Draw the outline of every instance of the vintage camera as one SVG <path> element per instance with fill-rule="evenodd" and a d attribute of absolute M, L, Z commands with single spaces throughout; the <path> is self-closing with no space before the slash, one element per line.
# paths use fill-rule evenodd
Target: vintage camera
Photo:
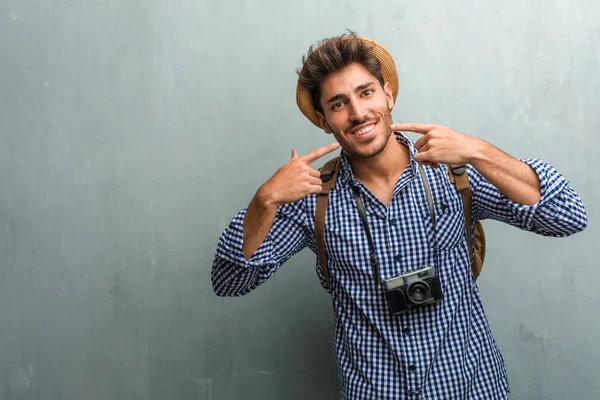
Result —
<path fill-rule="evenodd" d="M 411 309 L 441 301 L 444 297 L 442 292 L 440 280 L 434 268 L 430 266 L 427 266 L 422 268 L 384 281 L 385 287 L 385 293 L 389 304 L 394 314 L 399 314 Z"/>

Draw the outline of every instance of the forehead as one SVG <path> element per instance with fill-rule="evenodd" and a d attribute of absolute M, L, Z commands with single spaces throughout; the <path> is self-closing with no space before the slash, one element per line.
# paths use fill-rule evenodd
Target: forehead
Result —
<path fill-rule="evenodd" d="M 328 98 L 340 94 L 350 95 L 359 86 L 368 82 L 378 82 L 377 78 L 372 74 L 362 65 L 358 63 L 354 63 L 340 70 L 330 74 L 321 82 L 321 98 Z"/>

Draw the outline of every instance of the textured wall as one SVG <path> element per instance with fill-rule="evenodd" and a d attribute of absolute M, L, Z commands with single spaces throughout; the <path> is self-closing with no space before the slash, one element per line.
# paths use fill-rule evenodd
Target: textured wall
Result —
<path fill-rule="evenodd" d="M 550 162 L 568 177 L 587 205 L 590 221 L 587 231 L 568 239 L 540 238 L 494 222 L 488 222 L 488 260 L 479 284 L 494 333 L 506 359 L 513 399 L 593 399 L 600 393 L 598 376 L 600 324 L 599 175 L 594 156 L 600 147 L 600 7 L 595 0 L 405 1 L 286 2 L 271 0 L 199 0 L 141 1 L 0 0 L 0 400 L 53 399 L 332 399 L 338 390 L 333 354 L 331 305 L 314 274 L 315 257 L 307 250 L 294 258 L 270 281 L 243 299 L 222 299 L 212 293 L 209 276 L 217 238 L 234 213 L 246 205 L 257 187 L 288 159 L 292 146 L 302 154 L 331 140 L 302 117 L 295 105 L 295 71 L 309 43 L 349 28 L 384 43 L 395 56 L 402 85 L 394 116 L 395 120 L 438 123 L 483 138 L 518 157 L 538 157 Z"/>

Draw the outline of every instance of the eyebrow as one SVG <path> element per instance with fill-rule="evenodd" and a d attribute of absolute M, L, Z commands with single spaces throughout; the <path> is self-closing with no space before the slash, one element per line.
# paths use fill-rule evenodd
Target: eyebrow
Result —
<path fill-rule="evenodd" d="M 373 83 L 375 82 L 367 82 L 365 83 L 360 85 L 355 88 L 354 93 L 359 92 L 375 84 Z M 345 95 L 340 93 L 332 97 L 325 102 L 328 104 L 334 102 L 344 97 L 345 97 Z"/>

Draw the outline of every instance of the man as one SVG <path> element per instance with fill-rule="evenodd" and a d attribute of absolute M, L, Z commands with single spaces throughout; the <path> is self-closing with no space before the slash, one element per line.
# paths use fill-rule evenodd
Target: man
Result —
<path fill-rule="evenodd" d="M 309 165 L 341 146 L 338 175 L 327 206 L 325 229 L 327 283 L 321 268 L 316 269 L 322 283 L 332 295 L 335 313 L 334 348 L 338 366 L 342 399 L 505 399 L 509 390 L 503 360 L 487 323 L 473 275 L 461 197 L 448 177 L 448 166 L 466 166 L 472 192 L 472 223 L 490 217 L 546 236 L 566 236 L 584 229 L 587 223 L 586 211 L 577 194 L 554 168 L 538 159 L 517 160 L 482 140 L 438 125 L 392 124 L 391 112 L 398 92 L 398 78 L 392 57 L 380 44 L 352 33 L 323 41 L 310 48 L 298 76 L 297 101 L 304 116 L 327 133 L 332 133 L 337 141 L 300 157 L 293 149 L 291 159 L 258 189 L 248 208 L 238 213 L 220 238 L 212 272 L 213 290 L 219 295 L 237 296 L 246 294 L 267 280 L 282 264 L 307 245 L 317 255 L 314 226 L 317 195 L 321 190 L 320 172 Z M 439 280 L 444 299 L 397 313 L 386 296 L 387 282 L 425 267 L 432 267 Z M 399 131 L 411 131 L 422 135 L 415 143 Z M 358 203 L 365 205 L 366 225 L 362 221 Z M 370 264 L 371 236 L 376 265 Z"/>

